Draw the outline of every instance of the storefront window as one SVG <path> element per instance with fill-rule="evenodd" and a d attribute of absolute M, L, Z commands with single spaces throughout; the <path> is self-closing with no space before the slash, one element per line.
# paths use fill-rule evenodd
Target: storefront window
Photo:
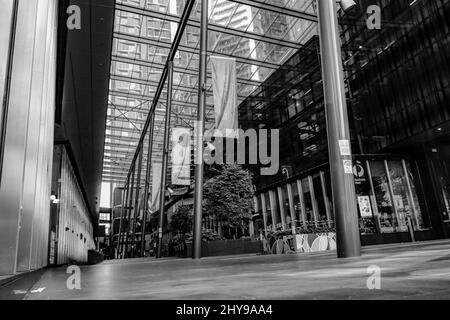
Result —
<path fill-rule="evenodd" d="M 265 202 L 265 209 L 267 221 L 267 226 L 269 230 L 269 226 L 273 225 L 272 224 L 271 209 L 270 205 L 270 201 L 269 192 L 266 192 L 261 195 L 262 196 L 264 196 Z M 263 203 L 261 207 L 262 209 L 263 207 Z"/>
<path fill-rule="evenodd" d="M 280 203 L 280 206 L 283 206 L 285 218 L 286 228 L 290 228 L 291 226 L 291 217 L 289 205 L 289 201 L 287 192 L 287 188 L 286 186 L 282 186 L 281 189 L 282 199 L 282 203 Z"/>
<path fill-rule="evenodd" d="M 333 205 L 332 199 L 333 199 L 331 187 L 331 179 L 330 172 L 328 171 L 324 173 L 325 183 L 326 193 L 328 200 L 330 213 L 330 217 L 333 222 L 335 219 Z"/>
<path fill-rule="evenodd" d="M 325 208 L 326 205 L 321 182 L 320 174 L 317 174 L 313 176 L 314 195 L 315 195 L 317 205 L 318 213 L 317 213 L 319 221 L 327 222 L 325 221 L 327 221 L 326 206 Z"/>
<path fill-rule="evenodd" d="M 302 219 L 298 217 L 301 217 L 301 203 L 297 184 L 296 182 L 291 184 L 292 189 L 293 193 L 294 208 L 295 210 L 294 216 L 296 221 L 298 221 Z"/>
<path fill-rule="evenodd" d="M 257 195 L 255 201 L 255 214 L 257 214 L 258 215 L 256 219 L 252 220 L 254 221 L 254 223 L 255 232 L 262 232 L 263 234 L 264 226 L 263 211 L 261 195 Z"/>
<path fill-rule="evenodd" d="M 395 232 L 395 228 L 397 224 L 393 205 L 390 194 L 388 178 L 386 172 L 384 164 L 382 161 L 374 161 L 370 162 L 370 166 L 372 175 L 372 179 L 375 193 L 375 196 L 378 208 L 381 232 L 386 233 L 391 233 Z"/>
<path fill-rule="evenodd" d="M 280 218 L 280 212 L 278 202 L 278 198 L 277 191 L 275 190 L 271 190 L 270 192 L 269 190 L 270 208 L 270 212 L 272 220 L 272 225 L 273 231 L 282 229 L 281 219 Z"/>
<path fill-rule="evenodd" d="M 406 180 L 403 168 L 401 161 L 388 161 L 387 164 L 389 175 L 392 185 L 392 190 L 395 208 L 397 215 L 398 227 L 398 231 L 407 231 L 408 229 L 407 220 L 408 216 L 413 217 L 412 207 L 408 198 L 409 198 Z"/>
<path fill-rule="evenodd" d="M 369 173 L 367 169 L 365 161 L 360 161 L 356 160 L 353 169 L 356 195 L 357 199 L 358 214 L 360 221 L 360 230 L 361 234 L 372 234 L 377 233 L 375 211 L 373 205 L 375 202 L 373 201 Z"/>
<path fill-rule="evenodd" d="M 313 222 L 314 220 L 313 207 L 311 193 L 308 178 L 304 178 L 301 183 L 303 191 L 304 202 L 305 214 L 307 223 L 308 222 Z"/>
<path fill-rule="evenodd" d="M 407 224 L 405 220 L 409 217 L 413 225 L 416 230 L 424 229 L 424 224 L 413 179 L 410 167 L 406 162 L 398 161 L 389 161 L 388 166 L 392 181 L 394 196 L 396 198 L 397 210 L 403 224 Z M 408 172 L 409 177 L 407 178 L 405 170 Z"/>

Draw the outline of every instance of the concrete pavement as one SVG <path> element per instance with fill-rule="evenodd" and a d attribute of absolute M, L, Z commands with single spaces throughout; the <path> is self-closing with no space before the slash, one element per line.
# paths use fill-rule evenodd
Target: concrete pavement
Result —
<path fill-rule="evenodd" d="M 252 255 L 205 258 L 199 261 L 188 259 L 174 259 L 156 260 L 151 258 L 116 261 L 107 261 L 95 266 L 81 266 L 81 290 L 69 290 L 66 283 L 70 275 L 66 273 L 67 267 L 47 270 L 29 292 L 25 295 L 25 299 L 191 299 L 195 300 L 208 299 L 242 299 L 246 300 L 259 299 L 450 299 L 450 241 L 435 241 L 415 244 L 399 244 L 364 248 L 362 258 L 336 260 L 335 253 L 300 255 L 257 256 Z M 368 290 L 367 281 L 370 276 L 367 272 L 369 266 L 378 266 L 381 270 L 381 290 Z"/>

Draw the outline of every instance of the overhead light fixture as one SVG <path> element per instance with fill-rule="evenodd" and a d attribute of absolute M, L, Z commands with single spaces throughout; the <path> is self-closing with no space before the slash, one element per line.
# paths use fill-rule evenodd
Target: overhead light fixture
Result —
<path fill-rule="evenodd" d="M 355 1 L 351 0 L 339 0 L 337 1 L 340 5 L 341 9 L 345 12 L 347 12 L 354 8 L 357 5 Z"/>

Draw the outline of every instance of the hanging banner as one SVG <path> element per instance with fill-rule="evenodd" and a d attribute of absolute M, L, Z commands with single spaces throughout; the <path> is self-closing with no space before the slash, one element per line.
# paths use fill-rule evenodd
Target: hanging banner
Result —
<path fill-rule="evenodd" d="M 150 202 L 148 203 L 149 211 L 150 213 L 154 213 L 160 209 L 160 204 L 159 206 L 160 200 L 161 178 L 162 167 L 162 163 L 153 163 L 152 166 L 152 189 Z"/>
<path fill-rule="evenodd" d="M 189 186 L 191 182 L 190 179 L 191 146 L 192 145 L 191 136 L 191 130 L 188 128 L 174 128 L 171 135 L 172 147 L 171 157 L 172 161 L 172 184 L 174 185 Z"/>
<path fill-rule="evenodd" d="M 238 138 L 238 110 L 237 87 L 236 64 L 236 60 L 228 57 L 211 56 L 212 80 L 214 100 L 216 127 L 216 129 L 221 131 L 224 137 L 229 138 Z"/>

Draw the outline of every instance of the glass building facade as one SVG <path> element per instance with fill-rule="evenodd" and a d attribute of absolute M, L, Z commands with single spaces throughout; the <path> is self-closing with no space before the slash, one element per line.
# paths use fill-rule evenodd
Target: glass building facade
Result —
<path fill-rule="evenodd" d="M 359 9 L 340 17 L 340 26 L 354 161 L 353 166 L 362 239 L 365 244 L 398 241 L 410 241 L 411 235 L 408 226 L 413 226 L 415 239 L 447 238 L 449 223 L 449 139 L 449 62 L 449 20 L 450 1 L 358 1 Z M 311 226 L 319 230 L 333 230 L 333 221 L 325 112 L 323 99 L 318 38 L 314 36 L 240 105 L 240 124 L 244 129 L 255 128 L 280 129 L 280 171 L 276 177 L 259 176 L 255 169 L 255 184 L 257 191 L 255 201 L 260 229 L 288 233 L 293 225 L 300 233 Z M 370 30 L 366 24 L 366 8 L 374 4 L 380 5 L 382 14 L 381 29 Z"/>

